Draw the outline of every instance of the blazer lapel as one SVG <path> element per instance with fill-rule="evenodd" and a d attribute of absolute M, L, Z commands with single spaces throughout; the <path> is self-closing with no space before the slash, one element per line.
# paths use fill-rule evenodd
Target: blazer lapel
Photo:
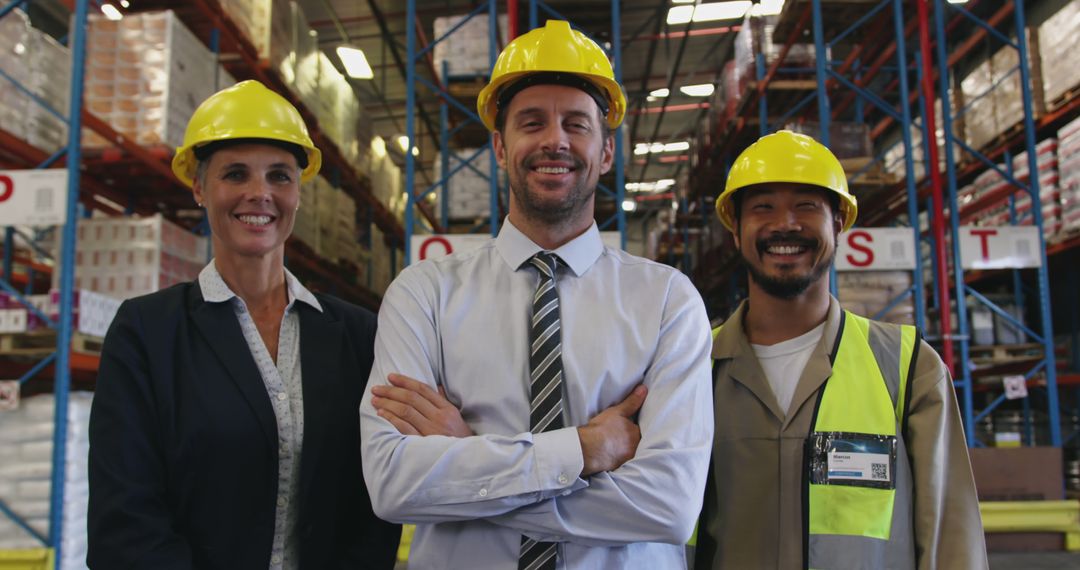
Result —
<path fill-rule="evenodd" d="M 331 422 L 335 407 L 340 405 L 339 399 L 345 397 L 341 387 L 343 372 L 340 368 L 341 349 L 344 337 L 343 324 L 328 313 L 325 304 L 323 313 L 305 304 L 298 304 L 300 325 L 300 350 L 303 392 L 304 419 L 305 417 L 303 452 L 301 463 L 300 484 L 302 489 L 313 483 L 311 479 L 314 466 L 319 464 L 319 456 L 323 449 L 322 443 L 333 436 L 326 431 L 334 426 Z"/>
<path fill-rule="evenodd" d="M 209 303 L 204 300 L 197 282 L 189 297 L 189 311 L 196 326 L 249 404 L 272 448 L 277 449 L 277 429 L 276 420 L 266 388 L 234 312 L 229 303 Z"/>

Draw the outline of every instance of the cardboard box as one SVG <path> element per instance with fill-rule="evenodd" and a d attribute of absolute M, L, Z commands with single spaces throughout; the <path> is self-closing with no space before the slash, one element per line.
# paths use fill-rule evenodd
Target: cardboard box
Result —
<path fill-rule="evenodd" d="M 1060 500 L 1064 498 L 1064 477 L 1062 452 L 1060 448 L 1046 447 L 1018 447 L 1014 448 L 975 448 L 970 450 L 972 465 L 979 501 L 1011 501 Z M 991 551 L 1055 551 L 1064 549 L 1064 535 L 1060 533 L 987 533 L 987 548 Z"/>

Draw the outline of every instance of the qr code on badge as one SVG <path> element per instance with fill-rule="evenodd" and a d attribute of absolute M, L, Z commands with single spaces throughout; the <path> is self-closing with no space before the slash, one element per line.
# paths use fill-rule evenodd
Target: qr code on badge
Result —
<path fill-rule="evenodd" d="M 871 463 L 871 479 L 876 480 L 883 480 L 887 481 L 888 477 L 887 464 L 883 463 Z"/>

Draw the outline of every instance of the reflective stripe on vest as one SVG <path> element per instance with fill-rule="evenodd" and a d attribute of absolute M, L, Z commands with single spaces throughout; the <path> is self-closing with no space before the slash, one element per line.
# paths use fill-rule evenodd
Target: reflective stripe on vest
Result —
<path fill-rule="evenodd" d="M 812 433 L 845 433 L 895 437 L 899 426 L 902 431 L 908 399 L 907 387 L 918 345 L 918 336 L 915 327 L 881 323 L 844 311 L 832 364 L 832 374 L 819 393 Z M 835 484 L 811 484 L 809 474 L 804 474 L 806 489 L 807 566 L 811 568 L 862 568 L 879 567 L 883 564 L 884 544 L 890 537 L 896 493 L 895 488 L 876 488 Z M 891 473 L 894 483 L 899 474 Z"/>

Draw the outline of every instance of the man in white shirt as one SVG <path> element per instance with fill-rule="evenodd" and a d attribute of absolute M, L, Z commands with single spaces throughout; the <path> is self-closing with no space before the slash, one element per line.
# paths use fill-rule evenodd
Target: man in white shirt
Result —
<path fill-rule="evenodd" d="M 622 122 L 626 100 L 600 47 L 564 22 L 551 21 L 507 45 L 478 101 L 478 111 L 492 134 L 497 161 L 510 174 L 510 211 L 497 238 L 477 250 L 410 266 L 387 289 L 379 317 L 375 363 L 361 409 L 364 473 L 376 513 L 385 519 L 418 524 L 409 561 L 410 568 L 677 568 L 685 566 L 685 546 L 701 503 L 712 433 L 708 324 L 701 299 L 686 277 L 674 269 L 603 246 L 592 214 L 598 177 L 612 168 L 614 143 L 610 132 Z"/>

